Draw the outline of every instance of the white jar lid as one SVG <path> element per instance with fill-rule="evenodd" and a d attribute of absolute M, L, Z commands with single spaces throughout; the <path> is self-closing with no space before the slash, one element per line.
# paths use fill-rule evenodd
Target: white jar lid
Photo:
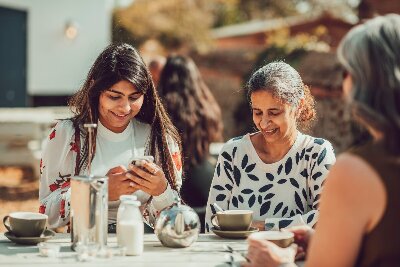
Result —
<path fill-rule="evenodd" d="M 119 199 L 121 202 L 124 201 L 128 200 L 132 201 L 136 201 L 137 200 L 137 196 L 135 195 L 121 195 Z"/>

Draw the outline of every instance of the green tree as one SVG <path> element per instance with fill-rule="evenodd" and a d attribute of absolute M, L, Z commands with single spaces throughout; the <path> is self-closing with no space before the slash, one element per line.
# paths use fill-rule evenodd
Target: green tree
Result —
<path fill-rule="evenodd" d="M 136 0 L 132 5 L 125 9 L 116 10 L 114 15 L 115 21 L 115 28 L 120 32 L 122 28 L 132 34 L 134 44 L 139 45 L 148 39 L 155 39 L 161 42 L 162 45 L 169 49 L 175 49 L 185 45 L 195 48 L 197 50 L 204 50 L 211 42 L 209 31 L 212 24 L 212 16 L 208 9 L 208 5 L 206 0 L 145 0 Z"/>

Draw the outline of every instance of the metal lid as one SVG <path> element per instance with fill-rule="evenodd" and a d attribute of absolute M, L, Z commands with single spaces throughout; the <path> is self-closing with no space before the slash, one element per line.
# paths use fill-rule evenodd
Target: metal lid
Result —
<path fill-rule="evenodd" d="M 131 200 L 135 201 L 137 200 L 137 196 L 135 195 L 121 195 L 119 198 L 120 201 L 124 201 Z"/>

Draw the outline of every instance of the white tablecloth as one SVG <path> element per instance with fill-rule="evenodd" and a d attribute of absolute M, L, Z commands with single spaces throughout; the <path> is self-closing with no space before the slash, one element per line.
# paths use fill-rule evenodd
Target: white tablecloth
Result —
<path fill-rule="evenodd" d="M 168 248 L 163 246 L 154 234 L 145 234 L 144 243 L 144 253 L 140 256 L 114 256 L 108 259 L 96 258 L 89 262 L 81 262 L 77 260 L 77 253 L 70 250 L 70 239 L 69 234 L 58 234 L 47 242 L 55 242 L 61 245 L 61 252 L 57 258 L 41 257 L 37 246 L 17 245 L 11 242 L 2 234 L 0 234 L 0 265 L 13 267 L 16 266 L 43 266 L 47 267 L 54 266 L 69 266 L 73 267 L 84 266 L 94 266 L 98 267 L 103 266 L 113 267 L 126 266 L 132 267 L 149 266 L 175 267 L 184 266 L 231 266 L 227 263 L 227 254 L 230 254 L 224 250 L 223 244 L 228 244 L 234 249 L 240 252 L 245 252 L 247 248 L 246 240 L 241 240 L 223 239 L 213 234 L 201 234 L 196 242 L 187 248 Z M 116 246 L 116 239 L 115 235 L 110 235 L 108 239 L 109 246 Z M 233 255 L 236 263 L 245 260 L 239 255 Z"/>

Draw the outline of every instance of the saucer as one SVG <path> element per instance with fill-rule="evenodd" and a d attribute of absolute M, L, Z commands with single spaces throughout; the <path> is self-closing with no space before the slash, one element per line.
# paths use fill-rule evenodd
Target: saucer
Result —
<path fill-rule="evenodd" d="M 257 229 L 259 228 L 251 227 L 250 228 L 250 229 L 246 231 L 225 231 L 216 229 L 213 227 L 210 229 L 217 235 L 223 238 L 227 238 L 236 239 L 246 238 L 252 233 L 260 231 Z"/>
<path fill-rule="evenodd" d="M 9 232 L 5 232 L 4 235 L 10 240 L 18 244 L 35 245 L 38 243 L 47 241 L 48 239 L 52 238 L 55 234 L 55 232 L 51 230 L 47 229 L 42 233 L 42 235 L 38 237 L 16 237 L 13 233 Z"/>

